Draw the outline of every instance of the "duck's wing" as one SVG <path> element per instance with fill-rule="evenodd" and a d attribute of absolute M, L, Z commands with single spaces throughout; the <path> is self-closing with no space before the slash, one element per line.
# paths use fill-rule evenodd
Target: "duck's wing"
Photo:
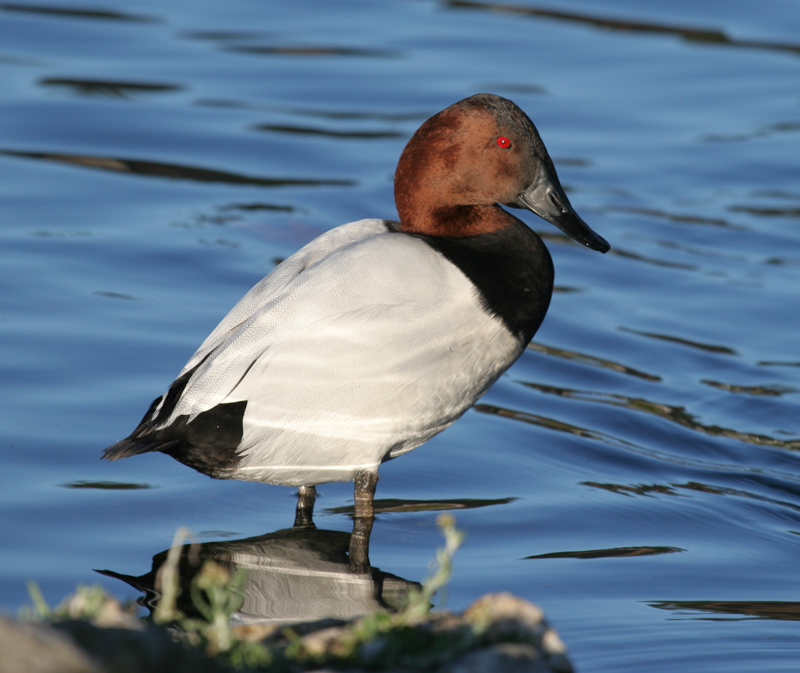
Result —
<path fill-rule="evenodd" d="M 334 228 L 316 238 L 286 259 L 244 295 L 209 335 L 185 365 L 179 376 L 193 369 L 245 322 L 265 307 L 291 292 L 291 284 L 299 275 L 336 251 L 358 242 L 386 232 L 394 223 L 379 219 L 364 219 Z"/>
<path fill-rule="evenodd" d="M 500 321 L 482 308 L 480 296 L 468 278 L 423 239 L 372 226 L 370 236 L 346 237 L 323 253 L 287 260 L 289 269 L 279 268 L 240 303 L 206 341 L 170 389 L 154 406 L 131 437 L 145 449 L 114 445 L 111 458 L 152 450 L 173 452 L 171 442 L 204 443 L 203 460 L 221 460 L 230 466 L 242 454 L 254 469 L 275 464 L 321 466 L 327 462 L 338 466 L 375 465 L 386 457 L 413 448 L 446 427 L 467 409 L 522 351 L 522 346 Z M 268 479 L 284 478 L 271 472 Z"/>
<path fill-rule="evenodd" d="M 155 399 L 137 427 L 129 437 L 106 449 L 102 457 L 112 460 L 162 448 L 165 442 L 164 432 L 156 436 L 156 432 L 171 424 L 178 414 L 173 413 L 177 405 L 188 410 L 191 419 L 213 407 L 214 397 L 218 404 L 231 390 L 230 379 L 225 386 L 226 378 L 241 377 L 252 361 L 246 359 L 249 355 L 256 356 L 259 345 L 257 340 L 270 331 L 270 308 L 290 298 L 299 277 L 335 252 L 376 236 L 387 233 L 395 224 L 384 220 L 366 219 L 343 225 L 321 235 L 285 260 L 245 294 L 205 340 L 189 360 L 166 393 Z M 254 348 L 250 353 L 244 352 L 240 345 L 249 341 Z M 217 382 L 221 385 L 217 395 L 208 395 Z M 198 393 L 207 401 L 205 405 L 194 396 Z M 271 343 L 268 338 L 262 345 L 267 349 Z M 236 361 L 236 352 L 240 353 L 240 360 Z M 249 325 L 258 325 L 255 329 L 250 330 Z"/>

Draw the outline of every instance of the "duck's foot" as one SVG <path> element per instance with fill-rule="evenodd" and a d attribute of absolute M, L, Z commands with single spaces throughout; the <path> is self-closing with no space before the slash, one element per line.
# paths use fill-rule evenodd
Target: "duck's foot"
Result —
<path fill-rule="evenodd" d="M 374 520 L 374 496 L 379 475 L 375 472 L 362 471 L 355 474 L 354 485 L 354 500 L 355 506 L 353 531 L 351 535 L 349 554 L 349 565 L 352 572 L 357 573 L 365 573 L 370 571 L 369 556 L 369 540 Z"/>
<path fill-rule="evenodd" d="M 294 525 L 295 528 L 315 528 L 313 521 L 313 510 L 315 501 L 317 494 L 315 486 L 300 486 L 299 488 Z"/>

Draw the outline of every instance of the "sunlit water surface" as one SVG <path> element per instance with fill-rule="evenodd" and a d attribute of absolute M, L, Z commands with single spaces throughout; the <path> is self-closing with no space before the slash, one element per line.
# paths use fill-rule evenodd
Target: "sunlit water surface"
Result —
<path fill-rule="evenodd" d="M 403 144 L 425 117 L 479 90 L 508 96 L 536 121 L 577 211 L 613 245 L 605 257 L 580 247 L 528 212 L 521 216 L 546 239 L 555 261 L 557 287 L 548 317 L 523 357 L 459 423 L 410 454 L 382 467 L 370 559 L 388 594 L 427 577 L 439 538 L 437 511 L 456 508 L 458 526 L 468 533 L 447 592 L 447 608 L 460 609 L 486 591 L 510 590 L 543 606 L 581 671 L 797 671 L 800 664 L 798 576 L 800 552 L 800 172 L 800 9 L 792 2 L 746 0 L 710 3 L 627 0 L 536 2 L 217 2 L 24 2 L 0 4 L 0 270 L 0 369 L 2 402 L 0 516 L 0 594 L 2 609 L 12 613 L 27 601 L 26 580 L 35 579 L 53 604 L 82 583 L 99 582 L 122 598 L 142 593 L 94 568 L 141 577 L 184 525 L 215 554 L 250 565 L 266 616 L 303 619 L 302 596 L 337 595 L 319 609 L 346 614 L 373 606 L 371 590 L 345 572 L 351 484 L 322 485 L 316 507 L 317 538 L 292 538 L 295 495 L 290 488 L 209 479 L 158 453 L 111 464 L 98 460 L 101 449 L 126 435 L 232 303 L 281 259 L 330 227 L 364 217 L 394 217 L 392 174 Z M 266 566 L 306 570 L 331 585 L 292 587 L 261 571 Z"/>

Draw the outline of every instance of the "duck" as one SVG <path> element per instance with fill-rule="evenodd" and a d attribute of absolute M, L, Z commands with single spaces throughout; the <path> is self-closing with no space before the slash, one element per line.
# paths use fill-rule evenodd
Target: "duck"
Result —
<path fill-rule="evenodd" d="M 242 297 L 194 353 L 169 388 L 153 402 L 132 434 L 104 450 L 102 457 L 111 461 L 148 452 L 161 452 L 213 478 L 246 480 L 297 487 L 301 498 L 313 505 L 316 485 L 336 481 L 354 481 L 355 519 L 374 519 L 374 498 L 380 465 L 418 447 L 459 419 L 521 355 L 546 316 L 553 290 L 554 264 L 541 238 L 505 207 L 527 209 L 549 222 L 578 243 L 604 254 L 611 246 L 576 214 L 557 176 L 556 169 L 533 122 L 513 101 L 483 92 L 458 101 L 426 120 L 409 140 L 400 157 L 393 182 L 398 220 L 362 219 L 330 229 L 284 260 Z"/>

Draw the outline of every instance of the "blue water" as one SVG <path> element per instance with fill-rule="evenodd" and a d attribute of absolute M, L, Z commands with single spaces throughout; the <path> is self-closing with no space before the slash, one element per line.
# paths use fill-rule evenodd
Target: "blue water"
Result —
<path fill-rule="evenodd" d="M 522 217 L 546 239 L 555 261 L 557 286 L 548 317 L 525 355 L 459 423 L 410 454 L 383 466 L 377 495 L 384 504 L 373 529 L 369 561 L 402 584 L 425 579 L 440 537 L 435 523 L 439 508 L 459 506 L 456 522 L 469 535 L 457 558 L 445 605 L 459 610 L 486 591 L 509 590 L 542 605 L 580 671 L 797 671 L 800 664 L 798 560 L 800 556 L 800 172 L 800 7 L 777 0 L 713 2 L 569 1 L 556 4 L 406 1 L 71 3 L 0 3 L 0 409 L 0 608 L 12 613 L 27 601 L 26 580 L 35 579 L 55 604 L 81 582 L 99 582 L 121 597 L 137 598 L 140 592 L 93 569 L 143 576 L 180 526 L 188 526 L 202 542 L 219 544 L 276 533 L 293 525 L 295 495 L 290 488 L 209 479 L 162 455 L 148 455 L 110 464 L 98 460 L 101 449 L 126 435 L 231 305 L 278 261 L 332 226 L 364 217 L 394 217 L 391 176 L 404 143 L 424 118 L 478 90 L 508 96 L 530 114 L 541 132 L 576 209 L 613 247 L 605 257 L 577 246 L 530 213 Z M 350 532 L 351 484 L 322 485 L 314 519 L 322 531 Z"/>

